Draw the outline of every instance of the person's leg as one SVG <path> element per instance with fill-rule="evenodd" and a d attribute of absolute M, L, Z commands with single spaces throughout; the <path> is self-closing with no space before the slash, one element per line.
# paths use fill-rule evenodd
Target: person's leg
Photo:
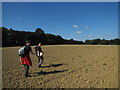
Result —
<path fill-rule="evenodd" d="M 40 68 L 40 57 L 38 57 L 38 68 Z"/>
<path fill-rule="evenodd" d="M 44 60 L 43 56 L 41 56 L 40 59 L 40 66 L 41 66 Z"/>
<path fill-rule="evenodd" d="M 27 66 L 28 65 L 24 64 L 24 76 L 27 77 Z"/>
<path fill-rule="evenodd" d="M 25 64 L 24 67 L 24 76 L 27 77 L 28 76 L 29 66 L 30 65 Z"/>
<path fill-rule="evenodd" d="M 28 75 L 29 69 L 29 65 L 27 65 L 27 77 Z"/>

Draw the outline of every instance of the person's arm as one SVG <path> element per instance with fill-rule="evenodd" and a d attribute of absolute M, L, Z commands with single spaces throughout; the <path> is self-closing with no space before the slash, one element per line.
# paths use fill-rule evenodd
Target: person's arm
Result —
<path fill-rule="evenodd" d="M 36 50 L 34 46 L 33 52 L 34 50 L 34 54 L 36 54 Z"/>
<path fill-rule="evenodd" d="M 20 55 L 20 62 L 22 62 L 21 57 Z"/>
<path fill-rule="evenodd" d="M 40 56 L 40 51 L 37 51 L 38 56 Z"/>
<path fill-rule="evenodd" d="M 42 49 L 41 47 L 41 51 L 44 55 L 44 53 Z"/>

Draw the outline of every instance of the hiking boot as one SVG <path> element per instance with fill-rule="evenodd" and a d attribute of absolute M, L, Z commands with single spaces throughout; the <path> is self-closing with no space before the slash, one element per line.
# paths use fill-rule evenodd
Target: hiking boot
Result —
<path fill-rule="evenodd" d="M 40 66 L 39 64 L 38 68 L 42 68 L 41 64 Z"/>
<path fill-rule="evenodd" d="M 27 77 L 33 77 L 31 75 L 27 75 Z"/>
<path fill-rule="evenodd" d="M 33 77 L 31 75 L 28 75 L 24 76 L 25 78 L 29 77 Z"/>

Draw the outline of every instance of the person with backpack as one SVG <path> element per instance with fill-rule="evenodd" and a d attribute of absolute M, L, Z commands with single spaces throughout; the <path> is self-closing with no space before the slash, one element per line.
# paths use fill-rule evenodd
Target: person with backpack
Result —
<path fill-rule="evenodd" d="M 29 74 L 28 76 L 29 66 L 32 66 L 32 62 L 30 56 L 30 51 L 34 56 L 34 52 L 33 54 L 30 44 L 30 41 L 26 41 L 26 45 L 23 47 L 22 48 L 21 53 L 19 49 L 19 52 L 20 60 L 22 64 L 23 66 L 24 64 L 24 76 L 27 77 L 31 77 Z M 22 52 L 22 50 L 23 50 L 23 51 Z"/>
<path fill-rule="evenodd" d="M 38 45 L 34 46 L 34 51 L 38 59 L 38 68 L 43 67 L 41 66 L 44 60 L 43 56 L 44 52 L 43 52 L 41 47 L 41 43 L 38 43 Z"/>

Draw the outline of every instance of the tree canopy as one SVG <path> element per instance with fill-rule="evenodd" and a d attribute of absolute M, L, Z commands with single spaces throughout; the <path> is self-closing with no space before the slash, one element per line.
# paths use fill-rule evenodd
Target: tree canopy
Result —
<path fill-rule="evenodd" d="M 70 40 L 67 40 L 63 38 L 59 35 L 49 34 L 51 33 L 45 33 L 44 30 L 40 29 L 42 28 L 38 28 L 33 32 L 23 31 L 13 30 L 12 28 L 8 29 L 4 27 L 0 27 L 1 30 L 2 28 L 2 44 L 3 48 L 5 46 L 20 46 L 24 45 L 26 40 L 31 40 L 31 44 L 34 45 L 35 45 L 39 42 L 40 42 L 44 45 L 57 44 L 81 44 L 96 45 L 120 45 L 120 39 L 118 38 L 110 40 L 100 39 L 86 40 L 85 42 L 81 41 L 77 41 L 71 38 Z"/>

